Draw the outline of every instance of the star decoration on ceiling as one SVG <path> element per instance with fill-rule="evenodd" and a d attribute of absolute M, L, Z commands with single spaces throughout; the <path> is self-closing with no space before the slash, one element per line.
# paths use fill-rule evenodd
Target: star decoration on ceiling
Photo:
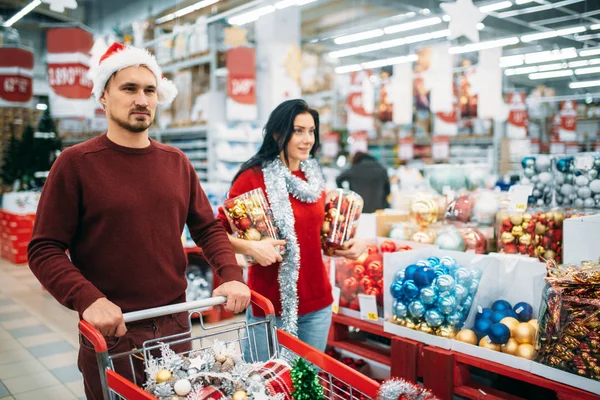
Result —
<path fill-rule="evenodd" d="M 441 8 L 451 17 L 449 28 L 451 33 L 448 39 L 454 39 L 464 35 L 473 42 L 479 42 L 479 32 L 476 25 L 488 16 L 481 12 L 478 7 L 473 4 L 472 0 L 458 0 L 454 3 L 444 3 L 440 4 Z"/>
<path fill-rule="evenodd" d="M 43 3 L 45 3 L 49 4 L 49 7 L 51 11 L 58 12 L 64 12 L 65 8 L 74 9 L 78 8 L 77 7 L 77 1 L 75 0 L 42 0 Z"/>
<path fill-rule="evenodd" d="M 236 25 L 229 28 L 225 28 L 224 31 L 225 36 L 224 43 L 234 48 L 246 45 L 248 41 L 246 37 L 248 30 L 240 27 Z"/>

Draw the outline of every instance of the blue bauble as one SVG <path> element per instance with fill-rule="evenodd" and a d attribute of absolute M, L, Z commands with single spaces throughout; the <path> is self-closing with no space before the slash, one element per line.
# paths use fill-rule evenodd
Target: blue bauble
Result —
<path fill-rule="evenodd" d="M 498 344 L 506 344 L 509 339 L 511 334 L 510 330 L 506 325 L 499 323 L 495 323 L 490 326 L 488 331 L 488 335 L 493 343 Z"/>
<path fill-rule="evenodd" d="M 443 314 L 438 310 L 436 309 L 432 309 L 425 312 L 425 321 L 431 326 L 435 328 L 436 328 L 440 326 L 444 323 L 444 318 Z"/>
<path fill-rule="evenodd" d="M 458 268 L 455 273 L 455 275 L 456 283 L 462 285 L 466 287 L 470 286 L 472 280 L 472 276 L 469 270 L 465 268 Z"/>
<path fill-rule="evenodd" d="M 446 320 L 449 325 L 453 327 L 458 328 L 462 325 L 463 321 L 463 317 L 464 318 L 462 313 L 457 311 L 450 314 L 446 316 Z"/>
<path fill-rule="evenodd" d="M 532 319 L 533 317 L 533 309 L 531 305 L 525 302 L 518 302 L 513 309 L 513 311 L 517 314 L 519 322 L 526 322 Z"/>
<path fill-rule="evenodd" d="M 400 270 L 399 269 L 395 275 L 395 280 L 403 282 L 405 278 L 405 270 L 403 269 Z"/>
<path fill-rule="evenodd" d="M 440 261 L 440 265 L 450 268 L 455 267 L 457 264 L 456 260 L 454 258 L 450 257 L 443 257 Z"/>
<path fill-rule="evenodd" d="M 524 169 L 528 167 L 532 168 L 535 164 L 535 157 L 527 156 L 529 157 L 524 157 L 522 160 L 522 166 Z"/>
<path fill-rule="evenodd" d="M 497 311 L 503 311 L 507 309 L 511 309 L 512 307 L 509 302 L 508 302 L 504 300 L 498 300 L 494 302 L 492 306 L 492 310 Z"/>
<path fill-rule="evenodd" d="M 504 311 L 496 311 L 492 314 L 491 321 L 494 323 L 498 323 L 507 316 L 506 310 L 502 310 Z"/>
<path fill-rule="evenodd" d="M 449 272 L 447 268 L 446 267 L 438 266 L 436 267 L 434 267 L 434 273 L 436 277 L 436 278 L 442 275 L 447 275 Z"/>
<path fill-rule="evenodd" d="M 407 266 L 405 270 L 405 281 L 410 280 L 414 280 L 414 275 L 415 271 L 420 267 L 414 264 L 410 264 L 412 265 Z"/>
<path fill-rule="evenodd" d="M 469 294 L 468 289 L 464 288 L 466 287 L 460 284 L 457 284 L 455 288 L 455 294 L 458 304 L 462 304 Z"/>
<path fill-rule="evenodd" d="M 439 265 L 440 265 L 440 259 L 438 257 L 432 256 L 427 259 L 432 266 L 435 267 Z"/>
<path fill-rule="evenodd" d="M 473 280 L 478 280 L 481 278 L 482 274 L 481 270 L 480 270 L 477 268 L 474 268 L 470 269 L 470 272 Z"/>
<path fill-rule="evenodd" d="M 518 320 L 518 316 L 514 310 L 512 309 L 507 309 L 509 310 L 505 310 L 506 317 L 510 317 L 514 318 Z"/>
<path fill-rule="evenodd" d="M 405 304 L 399 300 L 395 300 L 393 304 L 393 314 L 398 318 L 405 318 L 408 314 L 408 310 Z"/>
<path fill-rule="evenodd" d="M 415 272 L 414 276 L 414 280 L 415 284 L 419 287 L 423 287 L 431 285 L 431 284 L 435 278 L 435 273 L 433 268 L 429 267 L 419 267 Z"/>
<path fill-rule="evenodd" d="M 468 295 L 465 299 L 462 304 L 463 308 L 468 311 L 472 307 L 473 301 L 473 297 L 472 295 Z"/>
<path fill-rule="evenodd" d="M 440 297 L 438 301 L 437 305 L 440 311 L 444 314 L 450 314 L 456 311 L 457 303 L 456 299 L 454 296 L 450 295 L 445 295 L 441 297 Z"/>
<path fill-rule="evenodd" d="M 491 327 L 492 323 L 489 319 L 485 319 L 483 318 L 476 321 L 476 322 L 473 328 L 473 329 L 477 336 L 479 340 L 487 335 L 488 335 L 490 327 Z"/>
<path fill-rule="evenodd" d="M 422 288 L 420 292 L 420 299 L 426 306 L 430 306 L 436 303 L 437 299 L 437 293 L 434 287 L 430 286 L 428 287 Z"/>
<path fill-rule="evenodd" d="M 403 284 L 403 292 L 405 297 L 409 299 L 412 299 L 416 297 L 419 293 L 419 289 L 415 284 L 413 280 L 405 280 Z"/>
<path fill-rule="evenodd" d="M 479 281 L 478 279 L 474 279 L 471 282 L 470 286 L 469 284 L 469 294 L 474 295 L 477 291 L 479 283 Z"/>
<path fill-rule="evenodd" d="M 402 280 L 396 280 L 390 287 L 390 293 L 394 299 L 400 299 L 404 297 L 403 287 L 403 283 Z"/>
<path fill-rule="evenodd" d="M 565 158 L 560 158 L 556 163 L 556 167 L 558 171 L 564 173 L 568 172 L 570 164 L 569 160 L 568 160 Z"/>
<path fill-rule="evenodd" d="M 425 313 L 426 309 L 425 305 L 419 300 L 415 300 L 410 303 L 408 307 L 408 310 L 410 314 L 413 318 L 422 318 Z"/>
<path fill-rule="evenodd" d="M 477 322 L 480 318 L 481 319 L 491 320 L 491 318 L 493 314 L 494 313 L 492 309 L 488 308 L 483 308 L 482 311 L 477 313 L 475 318 Z"/>
<path fill-rule="evenodd" d="M 437 278 L 436 285 L 438 292 L 442 293 L 447 292 L 451 292 L 455 287 L 455 281 L 453 277 L 449 275 L 442 275 Z"/>
<path fill-rule="evenodd" d="M 417 262 L 416 265 L 420 267 L 432 267 L 431 263 L 427 260 L 421 260 Z"/>

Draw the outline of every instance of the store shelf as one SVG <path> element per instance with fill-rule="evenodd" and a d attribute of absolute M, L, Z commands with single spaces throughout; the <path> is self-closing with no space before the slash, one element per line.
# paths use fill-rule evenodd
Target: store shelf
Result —
<path fill-rule="evenodd" d="M 193 125 L 189 126 L 172 128 L 168 128 L 163 130 L 157 131 L 150 131 L 151 136 L 157 136 L 164 137 L 175 136 L 192 135 L 192 134 L 196 135 L 204 133 L 207 133 L 208 129 L 208 125 Z"/>
<path fill-rule="evenodd" d="M 199 65 L 210 63 L 212 56 L 213 55 L 209 53 L 204 55 L 184 60 L 163 65 L 162 70 L 163 73 L 174 73 L 180 70 L 193 67 Z"/>
<path fill-rule="evenodd" d="M 263 141 L 263 137 L 259 138 L 239 137 L 217 137 L 219 138 L 215 138 L 215 142 L 220 142 L 239 143 L 260 143 Z"/>

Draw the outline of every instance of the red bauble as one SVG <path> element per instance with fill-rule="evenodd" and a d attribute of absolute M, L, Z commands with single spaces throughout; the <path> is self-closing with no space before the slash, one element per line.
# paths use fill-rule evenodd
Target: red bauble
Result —
<path fill-rule="evenodd" d="M 502 223 L 501 225 L 503 233 L 505 231 L 511 231 L 513 226 L 513 225 L 510 220 L 511 219 L 505 219 Z"/>
<path fill-rule="evenodd" d="M 360 307 L 358 303 L 358 302 L 354 303 L 351 303 L 349 306 L 349 308 L 356 311 L 360 311 Z"/>
<path fill-rule="evenodd" d="M 527 245 L 521 244 L 517 246 L 518 253 L 526 255 L 529 253 Z"/>
<path fill-rule="evenodd" d="M 340 207 L 340 212 L 341 214 L 345 214 L 348 212 L 350 205 L 349 200 L 346 198 L 344 198 Z"/>
<path fill-rule="evenodd" d="M 551 247 L 552 240 L 551 237 L 547 236 L 544 236 L 542 239 L 541 245 L 545 248 L 547 249 Z"/>
<path fill-rule="evenodd" d="M 342 292 L 347 295 L 348 294 L 352 294 L 356 293 L 359 284 L 355 277 L 351 277 L 346 279 L 345 279 L 342 286 Z"/>
<path fill-rule="evenodd" d="M 379 250 L 377 246 L 373 244 L 368 244 L 366 247 L 366 251 L 367 251 L 369 255 L 374 254 L 378 254 L 379 252 Z"/>
<path fill-rule="evenodd" d="M 350 303 L 345 298 L 341 297 L 340 296 L 339 306 L 341 307 L 348 308 Z"/>
<path fill-rule="evenodd" d="M 378 280 L 383 274 L 383 265 L 381 261 L 379 261 L 375 260 L 368 264 L 367 271 L 367 272 L 374 280 Z"/>
<path fill-rule="evenodd" d="M 398 252 L 409 251 L 413 249 L 409 246 L 403 245 L 405 246 L 399 246 L 396 251 Z"/>
<path fill-rule="evenodd" d="M 470 252 L 477 254 L 485 254 L 487 249 L 487 240 L 483 233 L 477 229 L 473 228 L 466 228 L 460 231 L 460 232 L 465 244 L 465 251 Z"/>
<path fill-rule="evenodd" d="M 361 280 L 360 283 L 363 292 L 365 292 L 371 288 L 374 284 L 373 280 L 368 276 L 364 276 Z"/>
<path fill-rule="evenodd" d="M 552 240 L 555 242 L 562 242 L 562 239 L 563 233 L 562 229 L 555 229 L 552 235 Z"/>
<path fill-rule="evenodd" d="M 244 231 L 250 228 L 252 224 L 249 218 L 245 217 L 247 218 L 241 218 L 239 221 L 239 228 Z"/>
<path fill-rule="evenodd" d="M 464 195 L 459 197 L 448 205 L 445 216 L 449 220 L 453 220 L 465 223 L 469 221 L 471 217 L 475 203 L 468 195 Z"/>
<path fill-rule="evenodd" d="M 229 199 L 230 200 L 225 200 L 223 206 L 228 210 L 233 209 L 231 208 L 235 207 L 235 202 L 233 200 Z"/>
<path fill-rule="evenodd" d="M 336 203 L 332 200 L 328 202 L 327 201 L 325 208 L 325 210 L 326 212 L 334 208 L 336 208 Z"/>
<path fill-rule="evenodd" d="M 365 260 L 363 264 L 365 266 L 368 268 L 369 265 L 374 261 L 379 261 L 382 265 L 383 261 L 383 257 L 381 254 L 377 253 L 372 253 L 374 254 L 370 254 Z"/>
<path fill-rule="evenodd" d="M 256 223 L 256 229 L 260 231 L 261 233 L 265 233 L 268 229 L 266 222 L 264 220 Z"/>
<path fill-rule="evenodd" d="M 387 240 L 383 242 L 382 242 L 380 246 L 380 249 L 382 253 L 384 253 L 389 252 L 387 253 L 395 252 L 396 250 L 396 244 L 391 240 Z"/>
<path fill-rule="evenodd" d="M 362 278 L 365 272 L 365 267 L 361 265 L 355 265 L 354 267 L 354 271 L 353 276 L 358 279 Z"/>
<path fill-rule="evenodd" d="M 517 247 L 515 244 L 511 243 L 504 245 L 504 252 L 508 254 L 517 254 Z"/>

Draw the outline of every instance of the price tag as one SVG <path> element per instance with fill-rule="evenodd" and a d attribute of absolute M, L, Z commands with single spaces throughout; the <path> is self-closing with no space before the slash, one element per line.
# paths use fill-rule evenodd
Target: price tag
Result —
<path fill-rule="evenodd" d="M 359 294 L 359 304 L 361 316 L 361 319 L 365 320 L 376 321 L 378 320 L 378 314 L 377 310 L 376 297 L 373 295 Z"/>
<path fill-rule="evenodd" d="M 509 208 L 509 212 L 523 212 L 527 210 L 528 197 L 530 196 L 533 190 L 533 186 L 529 185 L 514 185 L 509 189 L 510 199 Z"/>
<path fill-rule="evenodd" d="M 449 137 L 445 136 L 434 136 L 432 146 L 432 158 L 436 161 L 444 161 L 449 159 L 450 157 L 449 141 Z"/>
<path fill-rule="evenodd" d="M 332 309 L 333 313 L 338 314 L 339 310 L 339 304 L 341 291 L 339 287 L 335 286 L 332 288 L 333 302 Z"/>
<path fill-rule="evenodd" d="M 580 155 L 582 156 L 577 156 L 575 159 L 575 168 L 581 170 L 587 170 L 591 169 L 594 163 L 594 159 L 592 155 Z"/>

